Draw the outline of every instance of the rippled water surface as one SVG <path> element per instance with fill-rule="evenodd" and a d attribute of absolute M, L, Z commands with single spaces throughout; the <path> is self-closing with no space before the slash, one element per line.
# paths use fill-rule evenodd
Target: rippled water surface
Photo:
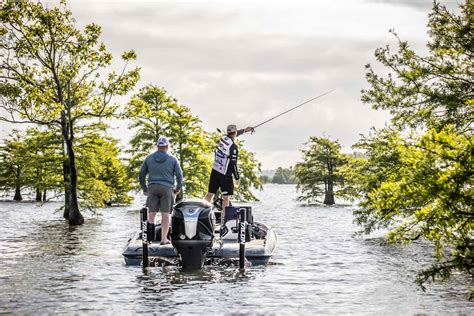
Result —
<path fill-rule="evenodd" d="M 84 226 L 70 228 L 54 210 L 60 204 L 46 204 L 41 207 L 31 203 L 0 203 L 1 220 L 0 229 L 0 313 L 28 314 L 61 313 L 110 313 L 131 314 L 139 312 L 190 314 L 295 314 L 412 314 L 417 313 L 440 314 L 470 314 L 474 312 L 474 304 L 466 300 L 467 280 L 461 275 L 447 284 L 432 285 L 423 293 L 413 282 L 419 262 L 426 263 L 426 255 L 432 252 L 428 244 L 420 243 L 404 248 L 385 245 L 381 237 L 359 238 L 353 236 L 358 229 L 352 222 L 352 207 L 302 207 L 298 205 L 294 186 L 267 185 L 259 195 L 261 202 L 253 203 L 255 219 L 275 227 L 279 238 L 279 245 L 269 266 L 249 268 L 243 275 L 234 268 L 213 267 L 196 274 L 185 274 L 173 269 L 152 268 L 146 275 L 140 267 L 125 267 L 121 253 L 126 240 L 138 227 L 139 220 L 137 210 L 142 201 L 137 201 L 135 207 L 105 209 L 99 217 L 90 217 Z"/>

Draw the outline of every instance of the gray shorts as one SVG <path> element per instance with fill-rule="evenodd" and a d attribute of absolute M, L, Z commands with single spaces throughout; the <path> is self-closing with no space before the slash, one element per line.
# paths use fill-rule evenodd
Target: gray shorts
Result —
<path fill-rule="evenodd" d="M 148 188 L 148 193 L 146 202 L 146 206 L 148 207 L 150 212 L 155 212 L 159 211 L 165 213 L 171 213 L 173 206 L 175 197 L 172 188 L 159 184 L 150 184 Z"/>

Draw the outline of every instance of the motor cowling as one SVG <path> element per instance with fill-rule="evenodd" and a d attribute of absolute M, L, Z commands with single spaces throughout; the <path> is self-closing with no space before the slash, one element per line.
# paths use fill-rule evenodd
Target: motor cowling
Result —
<path fill-rule="evenodd" d="M 172 225 L 171 240 L 173 245 L 177 250 L 181 257 L 182 266 L 184 271 L 191 271 L 201 269 L 204 263 L 207 250 L 211 248 L 214 236 L 215 222 L 214 215 L 211 204 L 204 200 L 190 200 L 180 202 L 175 205 L 172 215 Z"/>

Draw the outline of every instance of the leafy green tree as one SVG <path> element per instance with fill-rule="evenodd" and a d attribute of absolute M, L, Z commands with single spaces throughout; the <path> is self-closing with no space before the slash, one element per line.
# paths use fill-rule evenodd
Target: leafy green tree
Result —
<path fill-rule="evenodd" d="M 263 184 L 271 183 L 272 181 L 272 179 L 267 175 L 260 175 L 259 178 L 260 182 Z"/>
<path fill-rule="evenodd" d="M 2 3 L 0 16 L 2 25 L 0 29 L 3 56 L 5 56 L 0 67 L 3 80 L 0 87 L 2 101 L 0 106 L 11 116 L 1 116 L 1 120 L 15 123 L 25 122 L 58 128 L 61 132 L 67 160 L 63 167 L 64 177 L 68 182 L 65 188 L 65 215 L 71 225 L 79 225 L 85 222 L 79 208 L 77 192 L 78 180 L 75 152 L 75 131 L 79 121 L 110 117 L 115 114 L 118 106 L 111 103 L 111 98 L 115 95 L 124 95 L 135 85 L 139 78 L 139 69 L 126 70 L 129 61 L 137 58 L 133 51 L 121 54 L 126 64 L 120 73 L 112 71 L 106 75 L 102 82 L 98 79 L 111 63 L 112 56 L 106 49 L 105 45 L 99 42 L 101 27 L 95 24 L 86 25 L 83 31 L 77 29 L 71 12 L 67 10 L 65 2 L 61 1 L 59 6 L 49 9 L 42 4 L 23 0 L 7 0 Z"/>
<path fill-rule="evenodd" d="M 0 147 L 0 186 L 3 191 L 7 192 L 14 189 L 14 200 L 19 201 L 23 200 L 21 191 L 27 184 L 26 169 L 28 168 L 26 156 L 27 151 L 25 142 L 23 141 L 24 137 L 24 133 L 14 129 L 7 139 L 5 139 Z"/>
<path fill-rule="evenodd" d="M 292 167 L 288 168 L 286 168 L 278 167 L 275 173 L 271 182 L 273 183 L 282 184 L 294 184 L 295 182 L 295 175 L 294 171 Z"/>
<path fill-rule="evenodd" d="M 146 157 L 156 149 L 156 140 L 162 135 L 169 137 L 171 144 L 171 152 L 177 157 L 183 172 L 186 195 L 202 197 L 207 189 L 207 179 L 211 163 L 208 152 L 203 149 L 208 147 L 209 138 L 201 126 L 201 121 L 193 115 L 188 107 L 178 104 L 176 99 L 168 95 L 163 88 L 150 85 L 143 88 L 135 95 L 131 99 L 126 109 L 126 115 L 131 121 L 130 128 L 135 129 L 135 133 L 130 142 L 132 156 L 129 164 L 131 177 L 136 179 L 141 165 Z"/>
<path fill-rule="evenodd" d="M 28 185 L 36 194 L 36 202 L 46 201 L 46 191 L 59 191 L 63 188 L 62 173 L 62 168 L 63 154 L 61 149 L 62 139 L 53 131 L 48 130 L 44 131 L 36 128 L 28 128 L 24 139 L 26 150 L 24 158 L 28 161 L 27 177 Z"/>
<path fill-rule="evenodd" d="M 474 215 L 472 205 L 473 189 L 473 143 L 472 128 L 474 119 L 473 41 L 472 17 L 474 13 L 474 4 L 468 0 L 465 5 L 460 5 L 460 14 L 455 14 L 437 3 L 433 3 L 433 9 L 429 16 L 428 31 L 430 38 L 427 56 L 421 56 L 411 49 L 406 42 L 399 40 L 398 50 L 394 54 L 388 47 L 376 49 L 376 59 L 389 69 L 389 75 L 378 75 L 369 64 L 367 78 L 370 85 L 368 90 L 363 91 L 362 100 L 376 109 L 389 110 L 393 117 L 391 126 L 362 139 L 356 146 L 365 150 L 365 157 L 354 161 L 352 178 L 355 184 L 354 189 L 359 192 L 361 209 L 355 211 L 356 220 L 368 233 L 379 227 L 389 228 L 388 240 L 407 243 L 422 236 L 435 244 L 437 263 L 419 274 L 418 281 L 422 285 L 429 277 L 447 279 L 454 269 L 468 272 L 472 277 L 474 270 L 473 237 Z"/>
<path fill-rule="evenodd" d="M 244 141 L 241 140 L 237 140 L 237 144 L 239 149 L 238 160 L 238 165 L 240 177 L 240 185 L 236 188 L 235 193 L 235 199 L 242 201 L 254 201 L 258 200 L 252 190 L 262 190 L 262 184 L 259 179 L 258 175 L 261 171 L 261 163 L 255 158 L 255 153 L 247 150 L 244 146 Z M 214 155 L 214 150 L 212 153 L 212 158 Z"/>
<path fill-rule="evenodd" d="M 97 124 L 92 126 L 90 125 L 78 130 L 77 139 L 78 147 L 77 156 L 79 175 L 79 197 L 83 206 L 92 210 L 97 207 L 103 207 L 114 203 L 125 204 L 129 203 L 134 199 L 129 194 L 132 188 L 132 180 L 128 177 L 126 164 L 118 158 L 121 151 L 118 145 L 118 141 L 108 136 L 106 130 L 108 126 L 101 124 Z"/>
<path fill-rule="evenodd" d="M 168 125 L 169 117 L 168 113 L 170 108 L 176 103 L 176 100 L 167 94 L 165 90 L 156 86 L 150 85 L 143 88 L 131 98 L 125 109 L 125 115 L 130 121 L 129 128 L 135 131 L 129 142 L 131 148 L 127 151 L 131 156 L 129 162 L 129 174 L 131 178 L 136 179 L 136 189 L 139 189 L 138 178 L 138 174 L 140 167 L 147 155 L 151 154 L 156 148 L 156 142 L 160 135 L 165 135 L 165 131 Z"/>
<path fill-rule="evenodd" d="M 172 110 L 169 116 L 169 124 L 166 133 L 172 143 L 172 150 L 179 160 L 183 174 L 186 193 L 191 196 L 200 197 L 204 196 L 207 191 L 207 185 L 208 175 L 211 169 L 211 157 L 202 149 L 207 147 L 210 140 L 201 125 L 201 120 L 192 115 L 189 108 L 175 103 L 171 108 Z"/>
<path fill-rule="evenodd" d="M 474 3 L 467 1 L 465 5 L 461 5 L 461 15 L 455 15 L 438 3 L 434 2 L 432 11 L 429 15 L 428 32 L 430 39 L 427 45 L 429 52 L 428 56 L 421 56 L 412 49 L 406 41 L 401 41 L 393 30 L 391 31 L 398 40 L 398 51 L 393 53 L 388 46 L 376 49 L 375 54 L 377 61 L 390 70 L 390 75 L 385 76 L 376 74 L 370 64 L 366 65 L 367 71 L 366 78 L 371 87 L 367 90 L 362 91 L 362 101 L 369 104 L 375 109 L 381 109 L 388 110 L 393 117 L 392 124 L 400 128 L 416 128 L 420 126 L 440 130 L 447 125 L 453 125 L 456 131 L 472 133 L 472 123 L 474 115 L 473 89 L 474 85 L 472 61 L 473 57 L 473 35 L 472 20 Z"/>
<path fill-rule="evenodd" d="M 346 185 L 343 174 L 337 170 L 347 163 L 349 157 L 340 151 L 341 147 L 337 141 L 332 141 L 326 138 L 320 137 L 310 137 L 310 139 L 306 144 L 309 148 L 302 150 L 303 162 L 297 164 L 295 168 L 295 175 L 297 186 L 301 193 L 297 200 L 311 202 L 324 195 L 324 199 L 323 203 L 327 205 L 331 205 L 335 204 L 335 195 L 346 196 Z"/>

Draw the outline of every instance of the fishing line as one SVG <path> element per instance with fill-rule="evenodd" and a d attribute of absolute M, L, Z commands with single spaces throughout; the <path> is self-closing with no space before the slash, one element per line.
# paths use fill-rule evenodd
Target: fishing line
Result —
<path fill-rule="evenodd" d="M 334 89 L 333 89 L 315 97 L 308 100 L 302 103 L 283 112 L 271 118 L 264 121 L 253 127 L 252 128 L 253 130 L 258 127 L 271 121 L 285 114 L 302 106 L 310 102 L 326 95 L 334 91 Z"/>

